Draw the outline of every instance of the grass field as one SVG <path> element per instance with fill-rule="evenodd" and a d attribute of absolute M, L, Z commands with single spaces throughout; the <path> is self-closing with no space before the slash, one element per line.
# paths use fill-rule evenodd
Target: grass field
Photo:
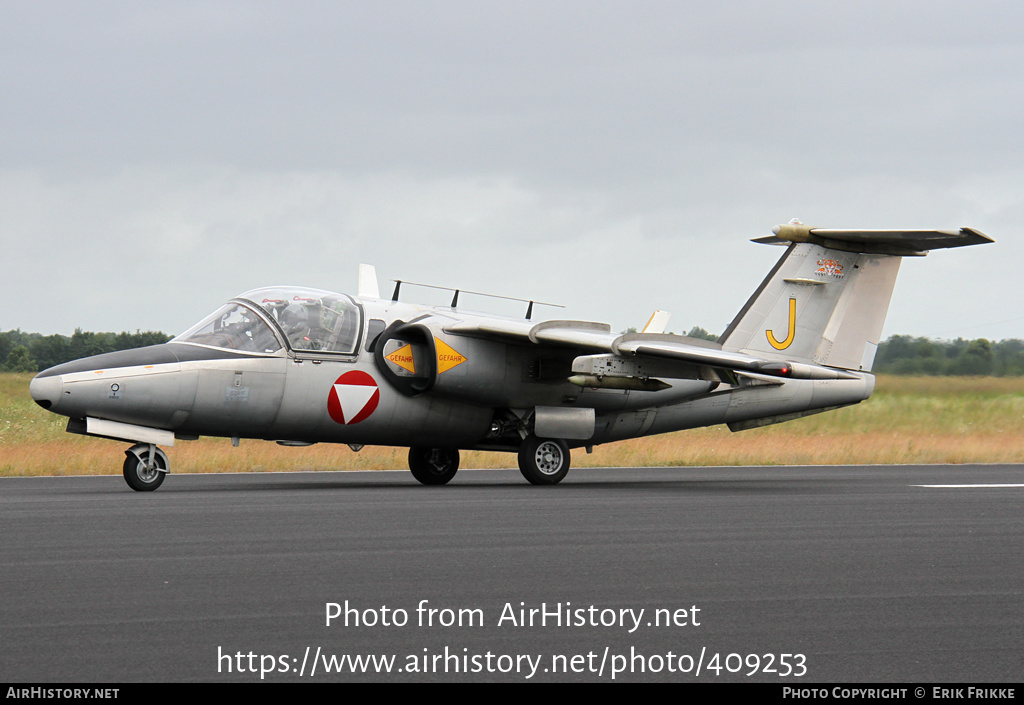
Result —
<path fill-rule="evenodd" d="M 860 405 L 768 427 L 735 433 L 722 426 L 692 430 L 599 446 L 589 456 L 581 450 L 573 452 L 573 467 L 677 466 L 811 464 L 1024 463 L 1024 378 L 916 377 L 879 376 L 874 396 Z M 120 474 L 126 443 L 67 434 L 64 429 L 67 420 L 40 409 L 28 395 L 29 374 L 0 374 L 0 476 Z M 283 471 L 288 470 L 377 470 L 406 468 L 406 448 L 367 447 L 355 454 L 346 446 L 323 444 L 302 448 L 285 448 L 269 442 L 243 440 L 237 449 L 226 439 L 205 438 L 195 442 L 180 442 L 168 451 L 175 472 Z M 517 467 L 514 454 L 463 452 L 462 468 Z"/>

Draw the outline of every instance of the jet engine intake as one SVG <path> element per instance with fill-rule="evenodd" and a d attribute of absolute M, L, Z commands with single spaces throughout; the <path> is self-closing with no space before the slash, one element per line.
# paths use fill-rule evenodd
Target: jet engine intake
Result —
<path fill-rule="evenodd" d="M 385 329 L 380 335 L 374 348 L 374 358 L 378 368 L 386 380 L 399 392 L 410 397 L 421 395 L 432 390 L 437 378 L 437 354 L 433 335 L 430 329 L 424 325 L 400 321 L 396 321 Z"/>

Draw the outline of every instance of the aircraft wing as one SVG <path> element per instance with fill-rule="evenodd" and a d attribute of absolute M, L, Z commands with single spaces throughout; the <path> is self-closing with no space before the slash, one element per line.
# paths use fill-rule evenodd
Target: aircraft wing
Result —
<path fill-rule="evenodd" d="M 630 336 L 622 336 L 625 340 L 617 341 L 614 352 L 623 357 L 629 356 L 675 360 L 695 365 L 704 365 L 717 368 L 757 372 L 767 362 L 742 353 L 726 351 L 716 347 L 705 347 L 696 345 L 691 342 L 672 340 L 675 336 L 664 336 L 667 340 L 649 339 L 629 339 Z"/>
<path fill-rule="evenodd" d="M 445 327 L 447 333 L 505 342 L 514 342 L 576 349 L 579 354 L 573 365 L 573 371 L 597 375 L 684 378 L 716 378 L 721 373 L 749 373 L 805 379 L 853 379 L 857 376 L 840 370 L 816 365 L 765 359 L 738 352 L 723 350 L 718 343 L 678 335 L 633 333 L 614 335 L 607 324 L 582 321 L 548 321 L 541 323 L 492 319 L 479 319 L 459 322 Z"/>
<path fill-rule="evenodd" d="M 572 347 L 589 352 L 612 352 L 612 343 L 619 337 L 612 333 L 609 324 L 581 321 L 546 321 L 538 324 L 527 320 L 478 319 L 459 322 L 445 327 L 446 333 L 507 342 L 516 342 Z"/>

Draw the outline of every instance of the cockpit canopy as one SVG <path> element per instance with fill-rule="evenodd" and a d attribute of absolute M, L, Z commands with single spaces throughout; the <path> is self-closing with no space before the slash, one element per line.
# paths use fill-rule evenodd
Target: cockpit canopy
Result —
<path fill-rule="evenodd" d="M 355 352 L 361 329 L 361 309 L 350 296 L 320 290 L 273 287 L 253 290 L 245 293 L 225 305 L 176 338 L 172 342 L 189 343 L 254 353 L 271 354 L 281 350 L 285 341 L 290 349 L 297 352 L 321 352 L 351 354 Z"/>

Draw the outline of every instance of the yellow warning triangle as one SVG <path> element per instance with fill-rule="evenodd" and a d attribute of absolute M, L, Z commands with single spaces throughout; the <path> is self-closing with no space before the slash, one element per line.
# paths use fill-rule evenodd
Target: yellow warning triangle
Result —
<path fill-rule="evenodd" d="M 467 361 L 468 359 L 435 336 L 437 359 L 437 369 L 439 375 Z"/>
<path fill-rule="evenodd" d="M 386 356 L 385 359 L 406 370 L 412 374 L 415 374 L 415 367 L 411 344 L 408 344 L 403 347 Z"/>

